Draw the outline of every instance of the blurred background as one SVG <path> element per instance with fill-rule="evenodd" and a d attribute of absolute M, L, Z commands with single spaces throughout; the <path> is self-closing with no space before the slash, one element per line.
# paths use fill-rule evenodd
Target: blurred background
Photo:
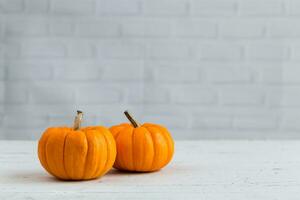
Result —
<path fill-rule="evenodd" d="M 158 123 L 168 127 L 176 139 L 287 139 L 300 138 L 300 1 L 294 0 L 0 0 L 0 139 L 37 139 L 48 126 L 71 126 L 77 109 L 84 111 L 84 125 L 101 125 L 109 126 L 127 121 L 123 114 L 124 109 L 129 109 L 138 121 Z"/>

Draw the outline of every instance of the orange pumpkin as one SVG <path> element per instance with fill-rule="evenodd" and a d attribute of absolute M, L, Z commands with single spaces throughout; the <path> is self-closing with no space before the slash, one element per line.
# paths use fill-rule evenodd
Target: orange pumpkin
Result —
<path fill-rule="evenodd" d="M 114 168 L 121 170 L 141 172 L 146 172 L 155 171 L 160 169 L 165 166 L 169 163 L 173 156 L 174 150 L 174 142 L 168 130 L 164 127 L 160 125 L 148 123 L 141 125 L 135 121 L 129 113 L 125 110 L 125 114 L 131 123 L 124 123 L 119 125 L 113 126 L 110 129 L 115 139 L 117 147 L 117 155 L 116 160 L 114 164 Z"/>
<path fill-rule="evenodd" d="M 93 179 L 102 176 L 110 169 L 111 169 L 116 157 L 116 145 L 113 136 L 107 128 L 99 126 L 80 128 L 82 113 L 81 111 L 77 111 L 77 116 L 76 116 L 73 128 L 67 127 L 52 127 L 47 129 L 43 134 L 38 144 L 38 157 L 43 167 L 51 174 L 59 179 L 68 180 L 82 180 Z"/>

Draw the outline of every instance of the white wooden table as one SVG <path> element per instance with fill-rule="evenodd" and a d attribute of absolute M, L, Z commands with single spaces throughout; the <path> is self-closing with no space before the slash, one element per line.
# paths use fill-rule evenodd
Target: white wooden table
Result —
<path fill-rule="evenodd" d="M 153 173 L 124 173 L 112 170 L 102 178 L 96 180 L 79 182 L 65 182 L 56 180 L 47 174 L 40 165 L 37 158 L 37 142 L 27 141 L 0 141 L 0 200 L 27 199 L 53 199 L 57 200 L 64 199 L 98 199 L 194 199 L 242 200 L 247 199 L 264 200 L 273 199 L 300 200 L 300 141 L 176 141 L 176 147 L 175 156 L 171 164 L 161 171 Z"/>

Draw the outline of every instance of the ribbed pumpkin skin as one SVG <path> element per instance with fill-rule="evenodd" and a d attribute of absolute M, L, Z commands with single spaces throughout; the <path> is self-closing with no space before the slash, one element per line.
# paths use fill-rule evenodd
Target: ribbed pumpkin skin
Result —
<path fill-rule="evenodd" d="M 93 127 L 87 127 L 76 130 L 66 127 L 58 127 L 48 128 L 43 134 L 38 145 L 38 157 L 43 167 L 51 174 L 59 179 L 68 180 L 82 180 L 93 179 L 102 176 L 110 169 L 111 169 L 116 157 L 116 145 L 113 137 L 107 128 L 100 126 L 95 126 Z"/>
<path fill-rule="evenodd" d="M 174 150 L 174 142 L 170 134 L 167 129 L 162 126 L 154 124 L 146 123 L 136 128 L 134 128 L 131 124 L 125 123 L 123 124 L 117 125 L 110 128 L 110 130 L 114 137 L 116 142 L 117 148 L 117 155 L 116 160 L 114 164 L 114 168 L 121 170 L 141 172 L 147 172 L 159 170 L 169 163 L 173 156 Z"/>

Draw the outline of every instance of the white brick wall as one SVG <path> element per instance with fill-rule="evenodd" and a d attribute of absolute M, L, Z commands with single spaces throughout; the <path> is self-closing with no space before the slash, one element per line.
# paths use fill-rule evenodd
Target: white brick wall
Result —
<path fill-rule="evenodd" d="M 82 109 L 85 113 L 85 124 L 103 124 L 107 126 L 126 121 L 122 113 L 126 109 L 131 110 L 141 122 L 148 121 L 165 124 L 178 139 L 222 138 L 300 138 L 300 67 L 300 2 L 295 0 L 55 0 L 0 0 L 0 139 L 37 139 L 46 127 L 72 124 L 75 109 Z"/>

